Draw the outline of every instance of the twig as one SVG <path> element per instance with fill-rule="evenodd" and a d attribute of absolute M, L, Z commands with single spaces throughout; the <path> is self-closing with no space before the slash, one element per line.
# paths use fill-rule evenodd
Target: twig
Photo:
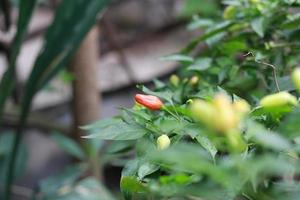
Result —
<path fill-rule="evenodd" d="M 258 61 L 260 60 L 255 59 L 255 63 L 256 62 L 258 63 L 272 68 L 273 74 L 274 79 L 277 91 L 280 92 L 280 88 L 278 82 L 276 70 L 276 67 L 273 65 L 269 63 L 262 61 Z M 246 57 L 250 55 L 254 57 L 253 53 L 252 52 L 248 52 L 248 53 L 244 55 Z"/>
<path fill-rule="evenodd" d="M 299 46 L 300 42 L 294 42 L 292 43 L 274 43 L 270 44 L 270 47 L 273 48 L 290 47 L 291 46 Z"/>
<path fill-rule="evenodd" d="M 165 106 L 164 105 L 163 110 L 167 112 L 171 115 L 177 120 L 180 121 L 180 118 L 173 113 Z"/>
<path fill-rule="evenodd" d="M 265 62 L 259 61 L 255 61 L 258 63 L 271 67 L 273 72 L 273 75 L 276 87 L 278 92 L 280 92 L 280 88 L 278 82 L 276 71 L 276 67 L 273 65 Z"/>

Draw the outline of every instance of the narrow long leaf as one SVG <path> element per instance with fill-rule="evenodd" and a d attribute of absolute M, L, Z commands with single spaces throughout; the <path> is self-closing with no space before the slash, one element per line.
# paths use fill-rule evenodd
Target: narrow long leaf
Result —
<path fill-rule="evenodd" d="M 213 36 L 226 30 L 232 26 L 233 26 L 233 23 L 231 22 L 223 22 L 221 23 L 216 25 L 211 29 L 207 31 L 207 32 L 202 35 L 199 36 L 194 39 L 183 49 L 182 49 L 180 53 L 183 54 L 187 54 L 193 50 L 194 50 L 197 45 L 201 42 L 206 41 L 204 40 L 208 39 Z"/>
<path fill-rule="evenodd" d="M 22 42 L 23 41 L 27 31 L 29 22 L 33 13 L 34 7 L 35 9 L 36 0 L 28 0 L 24 1 L 20 1 L 20 5 L 19 15 L 17 27 L 17 32 L 14 38 L 10 54 L 9 63 L 9 65 L 1 80 L 0 85 L 0 123 L 1 124 L 3 112 L 6 100 L 11 95 L 15 82 L 14 77 L 16 69 L 16 60 L 20 51 L 20 49 Z"/>
<path fill-rule="evenodd" d="M 62 68 L 66 66 L 68 61 L 80 44 L 82 40 L 87 33 L 96 22 L 97 13 L 105 7 L 109 0 L 100 0 L 96 1 L 92 0 L 64 0 L 56 12 L 56 16 L 52 24 L 48 30 L 45 37 L 45 44 L 34 65 L 34 67 L 27 82 L 27 94 L 29 98 L 32 91 L 34 93 L 47 84 Z"/>
<path fill-rule="evenodd" d="M 6 100 L 11 94 L 13 90 L 15 83 L 14 79 L 16 68 L 16 60 L 20 51 L 20 48 L 26 34 L 31 17 L 33 13 L 34 8 L 36 4 L 36 0 L 28 0 L 26 1 L 21 1 L 18 21 L 17 28 L 17 32 L 14 38 L 10 54 L 9 61 L 9 65 L 1 80 L 0 85 L 0 125 L 1 123 L 4 109 Z M 4 198 L 8 200 L 10 199 L 10 187 L 12 182 L 16 157 L 17 157 L 19 142 L 20 144 L 20 140 L 17 134 L 14 138 L 12 150 L 12 156 L 9 162 L 9 168 L 7 176 L 7 180 L 4 193 Z"/>
<path fill-rule="evenodd" d="M 60 5 L 56 13 L 55 19 L 46 34 L 45 40 L 45 44 L 35 63 L 32 71 L 26 84 L 25 92 L 21 108 L 21 113 L 20 120 L 17 132 L 17 136 L 14 141 L 12 157 L 10 164 L 10 169 L 8 173 L 8 180 L 6 190 L 8 195 L 11 188 L 13 173 L 12 167 L 13 168 L 15 164 L 15 158 L 17 155 L 18 147 L 22 137 L 22 133 L 31 107 L 32 100 L 37 92 L 49 81 L 65 66 L 69 59 L 76 50 L 79 45 L 86 34 L 95 23 L 98 12 L 103 9 L 110 0 L 64 0 Z M 9 197 L 5 199 L 9 199 Z"/>

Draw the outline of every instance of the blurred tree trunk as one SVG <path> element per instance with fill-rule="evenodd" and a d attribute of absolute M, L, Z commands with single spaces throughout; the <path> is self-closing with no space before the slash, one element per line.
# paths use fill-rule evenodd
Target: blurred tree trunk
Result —
<path fill-rule="evenodd" d="M 99 119 L 100 115 L 100 101 L 101 99 L 99 94 L 98 81 L 97 65 L 99 53 L 99 34 L 98 27 L 95 26 L 87 35 L 80 47 L 77 51 L 72 60 L 70 67 L 74 75 L 75 79 L 73 82 L 73 111 L 74 125 L 73 138 L 80 142 L 84 147 L 86 152 L 89 157 L 92 170 L 93 174 L 100 179 L 100 170 L 97 153 L 95 149 L 91 149 L 93 148 L 89 140 L 83 139 L 80 137 L 85 134 L 83 130 L 79 129 L 79 126 L 85 125 L 93 122 Z"/>

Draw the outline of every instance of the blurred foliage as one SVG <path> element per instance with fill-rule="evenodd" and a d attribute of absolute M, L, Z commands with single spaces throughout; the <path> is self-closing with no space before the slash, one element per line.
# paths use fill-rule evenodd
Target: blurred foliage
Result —
<path fill-rule="evenodd" d="M 25 160 L 20 161 L 20 157 L 26 159 L 24 148 L 21 142 L 24 133 L 24 129 L 31 109 L 32 102 L 36 94 L 42 89 L 65 67 L 85 36 L 95 24 L 97 19 L 98 13 L 105 8 L 110 0 L 62 0 L 59 4 L 55 12 L 55 16 L 44 37 L 44 42 L 39 54 L 36 59 L 29 77 L 26 81 L 25 89 L 23 90 L 20 98 L 16 103 L 20 109 L 18 126 L 15 134 L 4 135 L 0 137 L 1 147 L 1 160 L 0 164 L 1 182 L 1 189 L 0 198 L 8 200 L 11 199 L 12 184 L 17 175 L 20 175 L 25 168 Z M 16 62 L 32 16 L 36 5 L 41 1 L 33 0 L 24 1 L 14 1 L 19 6 L 18 14 L 17 30 L 12 43 L 9 54 L 8 65 L 0 83 L 0 123 L 1 123 L 4 108 L 7 100 L 11 97 L 16 85 L 15 75 L 16 73 Z M 94 191 L 105 191 L 101 184 L 92 178 L 86 177 L 88 179 L 82 180 L 74 179 L 71 185 L 75 187 L 73 191 L 65 197 L 56 194 L 50 197 L 45 196 L 45 199 L 73 199 L 75 195 L 81 199 L 103 199 L 100 192 L 97 196 Z M 83 151 L 80 145 L 70 139 L 59 134 L 54 134 L 53 139 L 67 152 L 79 159 L 86 161 L 86 157 L 97 156 L 98 149 L 93 144 Z M 62 78 L 69 82 L 72 78 L 70 74 L 65 73 Z M 52 188 L 46 187 L 45 190 Z M 97 147 L 101 146 L 98 143 Z"/>
<path fill-rule="evenodd" d="M 193 16 L 187 27 L 190 30 L 200 29 L 204 32 L 194 39 L 183 49 L 179 52 L 163 57 L 164 61 L 177 61 L 181 66 L 177 75 L 171 75 L 169 82 L 154 81 L 154 90 L 141 85 L 137 86 L 143 93 L 158 97 L 164 102 L 158 111 L 147 109 L 161 104 L 155 101 L 147 101 L 147 107 L 137 103 L 131 108 L 121 108 L 119 116 L 81 127 L 91 133 L 86 137 L 94 143 L 87 148 L 59 133 L 54 133 L 50 136 L 60 148 L 79 161 L 61 173 L 41 181 L 33 199 L 54 200 L 58 199 L 107 200 L 115 199 L 103 185 L 93 177 L 93 162 L 98 162 L 97 156 L 101 153 L 101 162 L 95 166 L 108 164 L 123 167 L 120 188 L 124 199 L 160 199 L 217 200 L 258 199 L 262 200 L 277 199 L 298 199 L 300 192 L 299 182 L 300 166 L 299 155 L 300 151 L 299 129 L 300 109 L 298 99 L 299 95 L 300 77 L 294 76 L 292 81 L 289 75 L 299 63 L 300 0 L 225 0 L 221 6 L 220 1 L 196 0 L 187 0 L 182 12 L 183 16 Z M 27 158 L 26 148 L 21 142 L 23 132 L 33 98 L 54 77 L 64 68 L 85 35 L 94 24 L 99 11 L 103 9 L 108 1 L 80 0 L 64 0 L 59 5 L 53 22 L 46 33 L 44 45 L 36 60 L 22 96 L 20 107 L 21 116 L 17 132 L 2 134 L 0 138 L 0 187 L 6 186 L 4 199 L 9 199 L 9 192 L 13 179 L 23 173 Z M 9 65 L 0 85 L 0 109 L 4 109 L 5 100 L 10 97 L 14 86 L 15 63 L 29 24 L 36 1 L 19 1 L 20 8 L 17 31 L 11 51 Z M 73 75 L 64 70 L 60 75 L 63 81 L 73 81 Z M 102 140 L 111 140 L 107 145 Z M 219 9 L 224 6 L 224 10 Z"/>
<path fill-rule="evenodd" d="M 180 52 L 161 58 L 166 61 L 170 60 L 179 62 L 181 66 L 178 76 L 172 75 L 168 84 L 155 79 L 155 88 L 151 90 L 143 86 L 137 86 L 144 93 L 158 97 L 165 103 L 159 111 L 150 110 L 138 103 L 131 108 L 120 108 L 120 115 L 112 119 L 106 119 L 84 127 L 91 134 L 86 137 L 104 140 L 117 140 L 107 149 L 112 148 L 116 158 L 129 160 L 123 169 L 120 185 L 125 200 L 138 199 L 162 199 L 217 200 L 258 199 L 262 200 L 277 199 L 298 199 L 300 193 L 299 180 L 300 165 L 299 154 L 299 127 L 300 109 L 295 88 L 300 80 L 290 80 L 290 74 L 299 63 L 299 14 L 300 2 L 296 0 L 226 0 L 223 15 L 207 18 L 200 14 L 194 16 L 187 28 L 204 30 L 200 36 L 195 38 Z M 193 1 L 189 1 L 184 12 L 196 14 L 201 9 L 210 10 L 210 5 Z M 157 140 L 161 135 L 167 135 L 163 141 L 165 149 L 161 150 Z M 124 156 L 133 152 L 135 156 L 129 158 Z M 168 140 L 172 141 L 168 148 Z"/>
<path fill-rule="evenodd" d="M 5 132 L 7 133 L 2 133 L 0 136 L 0 182 L 1 182 L 0 186 L 3 187 L 2 183 L 5 183 L 6 177 L 5 175 L 8 173 L 8 165 L 10 157 L 10 150 L 14 140 L 15 134 L 11 132 Z M 28 158 L 28 154 L 26 146 L 22 143 L 20 145 L 18 156 L 16 159 L 16 166 L 14 174 L 17 177 L 21 176 L 24 173 L 24 169 L 27 163 Z"/>
<path fill-rule="evenodd" d="M 83 200 L 113 200 L 113 198 L 104 186 L 97 180 L 91 177 L 86 178 L 79 181 L 77 181 L 80 177 L 84 170 L 86 170 L 86 166 L 79 165 L 75 165 L 68 168 L 60 174 L 56 175 L 57 176 L 50 177 L 44 180 L 40 183 L 41 197 L 38 199 L 47 200 L 59 199 L 62 200 L 70 200 L 74 199 Z"/>
<path fill-rule="evenodd" d="M 184 4 L 184 6 L 181 12 L 181 15 L 186 17 L 190 17 L 196 14 L 201 14 L 201 16 L 215 16 L 218 14 L 220 14 L 219 0 L 186 0 Z"/>

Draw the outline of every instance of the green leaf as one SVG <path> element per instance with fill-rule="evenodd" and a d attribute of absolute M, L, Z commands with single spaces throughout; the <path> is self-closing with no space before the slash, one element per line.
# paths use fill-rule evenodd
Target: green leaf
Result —
<path fill-rule="evenodd" d="M 67 84 L 70 83 L 75 80 L 75 77 L 73 73 L 67 70 L 62 70 L 60 74 L 59 75 L 60 79 L 65 83 Z"/>
<path fill-rule="evenodd" d="M 161 183 L 165 185 L 170 184 L 170 185 L 172 184 L 185 185 L 194 181 L 200 178 L 196 176 L 193 176 L 195 177 L 187 175 L 182 173 L 179 174 L 177 174 L 166 176 L 160 176 L 159 179 L 160 183 Z"/>
<path fill-rule="evenodd" d="M 83 126 L 79 127 L 84 130 L 99 129 L 101 129 L 121 123 L 123 121 L 119 118 L 109 118 L 107 119 L 103 119 L 96 122 L 92 123 L 88 125 Z"/>
<path fill-rule="evenodd" d="M 95 23 L 98 12 L 104 8 L 109 1 L 110 0 L 97 0 L 99 1 L 87 0 L 84 1 L 80 0 L 65 0 L 59 5 L 53 22 L 49 28 L 45 36 L 45 42 L 41 52 L 40 53 L 37 58 L 26 85 L 26 89 L 25 98 L 32 98 L 35 92 L 47 84 L 61 69 L 67 65 L 68 61 L 79 46 L 84 37 Z M 79 9 L 82 12 L 78 12 Z"/>
<path fill-rule="evenodd" d="M 186 124 L 184 128 L 181 130 L 181 134 L 189 135 L 190 137 L 194 139 L 195 137 L 196 139 L 197 134 L 198 136 L 201 130 L 201 126 L 200 128 L 197 124 L 191 123 L 187 123 L 189 124 Z"/>
<path fill-rule="evenodd" d="M 209 19 L 195 18 L 194 19 L 190 24 L 189 24 L 187 28 L 190 30 L 194 30 L 198 28 L 206 27 L 214 25 L 213 24 L 213 20 Z"/>
<path fill-rule="evenodd" d="M 73 196 L 73 198 L 69 198 L 69 200 L 75 199 L 84 200 L 113 200 L 115 199 L 111 193 L 105 188 L 103 184 L 102 184 L 97 180 L 93 178 L 89 177 L 81 181 L 75 186 L 74 191 L 75 192 Z"/>
<path fill-rule="evenodd" d="M 212 62 L 212 58 L 200 58 L 198 59 L 191 65 L 187 68 L 188 70 L 195 71 L 204 71 L 211 67 Z"/>
<path fill-rule="evenodd" d="M 50 200 L 54 199 L 65 200 L 71 200 L 75 199 L 80 200 L 113 200 L 115 199 L 105 187 L 95 179 L 90 177 L 87 177 L 79 182 L 75 182 L 75 181 L 71 184 L 60 185 L 60 187 L 55 190 L 50 192 L 48 191 L 44 191 L 41 196 L 43 197 L 42 200 Z"/>
<path fill-rule="evenodd" d="M 157 79 L 154 79 L 153 82 L 155 86 L 155 88 L 160 89 L 166 87 L 166 84 L 164 82 Z"/>
<path fill-rule="evenodd" d="M 173 117 L 164 117 L 162 118 L 158 118 L 155 122 L 154 120 L 154 125 L 156 125 L 162 133 L 175 133 L 183 131 L 187 123 L 183 121 L 179 121 Z"/>
<path fill-rule="evenodd" d="M 162 194 L 162 196 L 166 196 L 179 197 L 183 196 L 185 197 L 187 196 L 192 197 L 193 200 L 234 200 L 238 193 L 231 190 L 225 189 L 221 187 L 217 184 L 212 183 L 208 181 L 202 181 L 201 183 L 191 184 L 176 184 L 176 179 L 184 179 L 180 182 L 184 183 L 185 180 L 187 183 L 187 178 L 182 175 L 174 175 L 169 178 L 170 179 L 171 180 L 167 180 L 165 179 L 169 179 L 165 177 L 162 178 L 163 183 L 167 183 L 169 184 L 164 184 L 154 185 L 157 187 L 153 187 L 155 192 L 158 193 Z M 178 198 L 170 198 L 173 200 L 181 200 L 181 198 L 177 199 Z M 190 181 L 192 182 L 192 180 L 197 178 L 192 177 Z"/>
<path fill-rule="evenodd" d="M 217 150 L 215 146 L 207 137 L 202 135 L 198 135 L 196 138 L 196 139 L 201 145 L 201 146 L 209 152 L 213 159 L 214 161 L 215 159 L 215 157 L 218 151 Z"/>
<path fill-rule="evenodd" d="M 251 26 L 254 31 L 262 38 L 264 37 L 265 31 L 265 19 L 262 17 L 258 17 L 260 18 L 257 18 L 251 21 Z"/>
<path fill-rule="evenodd" d="M 182 50 L 181 51 L 182 54 L 186 54 L 190 52 L 201 42 L 205 41 L 205 40 L 218 34 L 225 31 L 235 24 L 233 22 L 225 21 L 226 22 L 222 22 L 213 26 L 209 29 L 202 35 L 194 39 Z"/>
<path fill-rule="evenodd" d="M 62 134 L 56 132 L 51 135 L 51 137 L 60 147 L 61 148 L 68 153 L 73 156 L 80 160 L 84 160 L 85 156 L 85 155 L 82 148 L 81 149 L 80 145 L 73 140 L 67 137 Z"/>
<path fill-rule="evenodd" d="M 120 186 L 122 191 L 127 191 L 131 193 L 135 193 L 146 192 L 147 190 L 145 186 L 139 181 L 134 177 L 128 176 L 122 176 Z"/>
<path fill-rule="evenodd" d="M 141 162 L 137 159 L 133 159 L 135 160 L 129 160 L 131 161 L 127 162 L 122 171 L 122 176 L 134 176 L 136 175 L 139 168 L 139 162 Z"/>
<path fill-rule="evenodd" d="M 180 144 L 173 145 L 167 149 L 163 151 L 159 151 L 154 149 L 150 152 L 147 153 L 147 156 L 151 161 L 160 163 L 161 165 L 165 164 L 166 165 L 172 166 L 177 170 L 188 172 L 192 172 L 197 175 L 201 176 L 203 175 L 207 175 L 214 181 L 218 183 L 226 185 L 226 181 L 230 180 L 234 181 L 229 173 L 220 167 L 217 166 L 212 163 L 210 158 L 208 154 L 201 148 L 197 145 L 188 143 L 182 143 Z"/>
<path fill-rule="evenodd" d="M 289 19 L 284 22 L 281 26 L 282 29 L 295 29 L 299 27 L 300 21 L 300 14 L 298 13 L 294 15 L 289 17 Z"/>
<path fill-rule="evenodd" d="M 248 139 L 252 139 L 257 143 L 267 148 L 269 148 L 280 151 L 287 150 L 291 149 L 291 144 L 287 139 L 275 132 L 268 130 L 262 126 L 262 125 L 252 121 L 248 120 L 247 123 L 247 129 L 246 136 Z"/>
<path fill-rule="evenodd" d="M 292 112 L 287 115 L 285 119 L 281 122 L 279 126 L 279 131 L 284 135 L 293 138 L 298 137 L 300 132 L 300 111 L 299 107 L 296 107 Z"/>
<path fill-rule="evenodd" d="M 140 160 L 136 159 L 129 161 L 124 167 L 122 171 L 121 181 L 120 183 L 121 191 L 125 199 L 126 200 L 131 200 L 134 192 L 130 189 L 131 188 L 127 189 L 128 184 L 130 184 L 127 182 L 134 182 L 133 184 L 137 183 L 137 185 L 140 185 L 140 181 L 139 183 L 137 179 L 136 181 L 135 175 L 137 174 L 139 167 Z M 123 176 L 126 179 L 123 180 Z M 133 181 L 130 180 L 133 179 Z M 121 182 L 124 181 L 125 180 L 125 182 Z M 126 180 L 129 179 L 128 181 Z"/>
<path fill-rule="evenodd" d="M 223 39 L 224 41 L 226 34 L 227 36 L 227 32 L 223 31 L 225 32 L 221 32 L 210 37 L 205 40 L 206 45 L 210 48 L 208 49 L 213 49 L 217 47 L 222 41 Z"/>
<path fill-rule="evenodd" d="M 121 108 L 122 111 L 126 112 L 130 115 L 134 116 L 145 121 L 149 121 L 151 120 L 151 116 L 149 114 L 142 110 L 136 110 L 124 108 Z"/>
<path fill-rule="evenodd" d="M 143 162 L 139 167 L 137 174 L 139 179 L 142 180 L 144 177 L 153 173 L 159 169 L 159 166 L 148 162 Z"/>
<path fill-rule="evenodd" d="M 1 124 L 3 112 L 5 105 L 6 100 L 11 94 L 15 84 L 16 62 L 18 56 L 20 51 L 21 45 L 26 35 L 29 23 L 35 7 L 36 1 L 37 0 L 25 0 L 27 1 L 22 1 L 20 2 L 18 22 L 17 27 L 17 31 L 12 44 L 9 61 L 9 65 L 2 78 L 0 84 L 0 123 Z"/>
<path fill-rule="evenodd" d="M 11 158 L 11 152 L 15 135 L 14 133 L 10 132 L 4 132 L 0 134 L 0 185 L 5 182 L 8 169 L 9 165 L 8 165 Z M 16 159 L 15 170 L 14 175 L 15 173 L 15 177 L 19 177 L 25 172 L 27 160 L 28 160 L 28 154 L 27 149 L 24 143 L 21 143 L 18 151 L 18 155 Z"/>
<path fill-rule="evenodd" d="M 173 55 L 169 55 L 167 56 L 161 57 L 161 60 L 166 61 L 176 61 L 187 62 L 191 63 L 189 62 L 193 62 L 194 59 L 191 57 L 186 55 L 178 54 L 171 54 Z"/>
<path fill-rule="evenodd" d="M 220 45 L 219 49 L 226 55 L 230 56 L 234 54 L 235 53 L 239 52 L 243 52 L 243 51 L 247 50 L 247 45 L 245 41 L 242 41 L 234 39 L 233 40 L 226 42 L 224 42 L 224 43 Z M 232 63 L 232 59 L 230 59 L 231 61 Z"/>
<path fill-rule="evenodd" d="M 95 138 L 103 140 L 133 140 L 138 139 L 142 137 L 149 132 L 148 131 L 148 130 L 138 125 L 134 124 L 128 124 L 124 122 L 121 121 L 121 122 L 113 124 L 113 125 L 103 127 L 99 127 L 99 126 L 94 128 L 88 129 L 88 131 L 90 135 L 82 137 L 85 138 Z"/>
<path fill-rule="evenodd" d="M 219 9 L 219 4 L 214 0 L 186 0 L 183 8 L 181 12 L 181 15 L 186 16 L 190 16 L 201 13 L 201 15 L 215 15 Z"/>
<path fill-rule="evenodd" d="M 41 192 L 45 195 L 52 195 L 56 194 L 60 187 L 71 187 L 74 183 L 81 175 L 81 174 L 86 168 L 86 166 L 80 165 L 74 165 L 69 167 L 64 170 L 59 174 L 55 175 L 43 180 L 39 183 L 40 189 Z"/>
<path fill-rule="evenodd" d="M 125 141 L 121 140 L 123 141 L 114 141 L 111 143 L 110 143 L 105 152 L 106 153 L 111 154 L 118 153 L 122 152 L 131 148 L 135 145 L 135 141 Z"/>

